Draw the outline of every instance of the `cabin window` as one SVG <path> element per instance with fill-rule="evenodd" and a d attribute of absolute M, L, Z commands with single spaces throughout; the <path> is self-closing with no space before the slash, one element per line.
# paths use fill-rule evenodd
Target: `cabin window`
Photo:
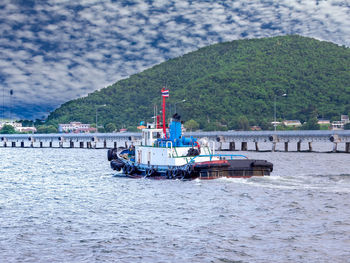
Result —
<path fill-rule="evenodd" d="M 161 138 L 160 137 L 160 133 L 158 132 L 154 132 L 153 135 L 153 139 Z"/>
<path fill-rule="evenodd" d="M 140 149 L 138 152 L 138 163 L 141 163 L 142 159 L 142 152 Z"/>

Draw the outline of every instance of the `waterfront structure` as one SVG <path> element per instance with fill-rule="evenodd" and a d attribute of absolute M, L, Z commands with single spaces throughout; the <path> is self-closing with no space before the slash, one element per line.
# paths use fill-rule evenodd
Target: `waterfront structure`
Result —
<path fill-rule="evenodd" d="M 320 119 L 318 119 L 318 124 L 321 125 L 331 125 L 330 120 Z"/>
<path fill-rule="evenodd" d="M 284 126 L 289 127 L 298 127 L 302 126 L 301 122 L 298 120 L 284 120 L 283 123 Z"/>
<path fill-rule="evenodd" d="M 216 149 L 234 151 L 239 149 L 243 151 L 248 150 L 248 143 L 253 144 L 256 151 L 260 151 L 259 143 L 268 143 L 272 145 L 271 151 L 276 151 L 276 144 L 283 144 L 286 152 L 290 150 L 288 145 L 293 144 L 297 144 L 297 152 L 302 150 L 302 144 L 308 144 L 308 151 L 313 151 L 312 142 L 318 142 L 326 144 L 333 144 L 333 152 L 339 152 L 337 146 L 341 144 L 345 144 L 345 152 L 350 153 L 350 130 L 343 130 L 339 131 L 333 130 L 322 130 L 308 131 L 302 130 L 300 131 L 227 131 L 205 132 L 188 132 L 183 135 L 188 137 L 192 136 L 200 139 L 204 138 L 216 145 Z M 55 147 L 66 148 L 110 148 L 127 147 L 132 144 L 137 145 L 141 143 L 141 133 L 131 132 L 126 132 L 122 133 L 97 133 L 93 134 L 84 133 L 30 134 L 0 134 L 0 147 L 47 147 L 51 148 Z"/>
<path fill-rule="evenodd" d="M 11 121 L 1 121 L 0 124 L 0 131 L 4 125 L 9 125 L 13 127 L 14 127 L 15 131 L 18 132 L 35 132 L 37 131 L 35 127 L 23 127 L 22 124 L 23 123 Z"/>
<path fill-rule="evenodd" d="M 37 129 L 34 127 L 25 127 L 19 126 L 21 127 L 17 127 L 16 126 L 15 131 L 26 133 L 30 132 L 33 133 L 37 132 Z"/>
<path fill-rule="evenodd" d="M 59 124 L 58 131 L 61 133 L 88 133 L 95 132 L 98 130 L 95 128 L 91 127 L 91 125 L 89 124 L 84 124 L 80 122 L 71 122 L 68 124 Z"/>
<path fill-rule="evenodd" d="M 348 115 L 341 115 L 341 120 L 339 121 L 333 121 L 332 124 L 332 129 L 335 130 L 343 130 L 345 125 L 350 122 L 349 117 Z"/>

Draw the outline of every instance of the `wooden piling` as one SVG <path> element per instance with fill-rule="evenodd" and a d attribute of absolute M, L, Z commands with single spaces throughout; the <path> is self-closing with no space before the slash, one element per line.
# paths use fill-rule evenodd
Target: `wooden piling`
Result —
<path fill-rule="evenodd" d="M 301 141 L 298 141 L 297 144 L 297 151 L 300 152 L 301 150 Z"/>
<path fill-rule="evenodd" d="M 350 152 L 350 142 L 346 142 L 345 147 L 345 152 L 348 153 Z"/>
<path fill-rule="evenodd" d="M 40 141 L 40 148 L 43 148 L 43 143 L 44 142 Z"/>
<path fill-rule="evenodd" d="M 309 152 L 312 152 L 313 151 L 312 146 L 312 142 L 308 142 L 309 150 Z"/>
<path fill-rule="evenodd" d="M 52 141 L 49 142 L 49 147 L 52 148 Z"/>
<path fill-rule="evenodd" d="M 21 141 L 21 148 L 24 148 L 24 141 Z"/>
<path fill-rule="evenodd" d="M 80 143 L 80 148 L 84 148 L 84 142 L 82 140 Z"/>
<path fill-rule="evenodd" d="M 114 142 L 114 148 L 117 148 L 117 142 Z"/>
<path fill-rule="evenodd" d="M 248 147 L 247 146 L 247 142 L 242 142 L 241 145 L 241 150 L 243 151 L 247 151 Z"/>
<path fill-rule="evenodd" d="M 274 141 L 272 145 L 272 152 L 275 152 L 276 150 L 276 142 Z"/>
<path fill-rule="evenodd" d="M 16 147 L 16 142 L 13 141 L 12 143 L 12 147 Z"/>
<path fill-rule="evenodd" d="M 235 151 L 235 142 L 230 142 L 229 145 L 229 150 L 231 151 Z"/>
<path fill-rule="evenodd" d="M 288 152 L 289 143 L 287 142 L 284 143 L 284 148 L 285 152 Z"/>
<path fill-rule="evenodd" d="M 259 149 L 258 142 L 255 142 L 255 148 L 258 153 L 259 151 Z"/>

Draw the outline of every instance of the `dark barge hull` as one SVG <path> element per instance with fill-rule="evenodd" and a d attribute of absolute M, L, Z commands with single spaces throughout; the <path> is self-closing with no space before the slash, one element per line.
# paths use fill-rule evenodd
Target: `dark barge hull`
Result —
<path fill-rule="evenodd" d="M 253 176 L 269 176 L 273 169 L 273 164 L 264 160 L 239 159 L 237 160 L 221 160 L 195 163 L 181 167 L 175 168 L 169 167 L 169 169 L 158 169 L 155 167 L 143 168 L 133 165 L 122 160 L 119 159 L 111 161 L 111 167 L 115 170 L 123 170 L 123 174 L 118 174 L 115 176 L 134 178 L 146 178 L 159 180 L 166 179 L 175 179 L 188 180 L 201 179 L 205 180 L 221 178 L 249 178 Z"/>

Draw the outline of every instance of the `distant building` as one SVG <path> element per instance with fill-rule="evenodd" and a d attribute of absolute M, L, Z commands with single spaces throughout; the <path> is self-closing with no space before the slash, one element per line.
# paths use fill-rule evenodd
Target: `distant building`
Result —
<path fill-rule="evenodd" d="M 345 122 L 343 123 L 346 124 L 350 122 L 349 120 L 349 116 L 347 115 L 341 115 L 341 121 Z"/>
<path fill-rule="evenodd" d="M 318 124 L 321 125 L 330 125 L 331 124 L 330 121 L 331 120 L 319 119 L 318 120 Z"/>
<path fill-rule="evenodd" d="M 254 131 L 258 131 L 262 130 L 260 126 L 253 126 L 249 128 L 251 129 L 250 130 Z"/>
<path fill-rule="evenodd" d="M 284 125 L 288 127 L 298 127 L 302 126 L 301 122 L 298 120 L 285 120 L 284 122 L 283 120 L 283 125 Z"/>
<path fill-rule="evenodd" d="M 20 126 L 22 127 L 15 127 L 15 130 L 19 132 L 30 132 L 34 133 L 38 131 L 37 130 L 35 127 L 24 127 Z"/>
<path fill-rule="evenodd" d="M 335 130 L 342 130 L 344 129 L 344 125 L 350 122 L 349 117 L 348 115 L 341 115 L 341 120 L 339 121 L 333 121 L 332 124 L 332 129 Z"/>
<path fill-rule="evenodd" d="M 0 128 L 1 130 L 4 125 L 9 125 L 13 127 L 16 132 L 35 132 L 37 131 L 35 127 L 22 127 L 22 123 L 10 121 L 2 121 L 4 122 L 0 122 Z"/>
<path fill-rule="evenodd" d="M 275 123 L 274 121 L 272 122 L 271 123 L 272 126 L 277 126 L 281 125 L 281 122 L 276 121 Z"/>
<path fill-rule="evenodd" d="M 68 124 L 59 124 L 58 129 L 59 132 L 61 133 L 65 132 L 66 133 L 86 133 L 95 132 L 98 130 L 95 128 L 91 127 L 91 125 L 89 124 L 84 124 L 80 122 L 71 122 Z"/>

